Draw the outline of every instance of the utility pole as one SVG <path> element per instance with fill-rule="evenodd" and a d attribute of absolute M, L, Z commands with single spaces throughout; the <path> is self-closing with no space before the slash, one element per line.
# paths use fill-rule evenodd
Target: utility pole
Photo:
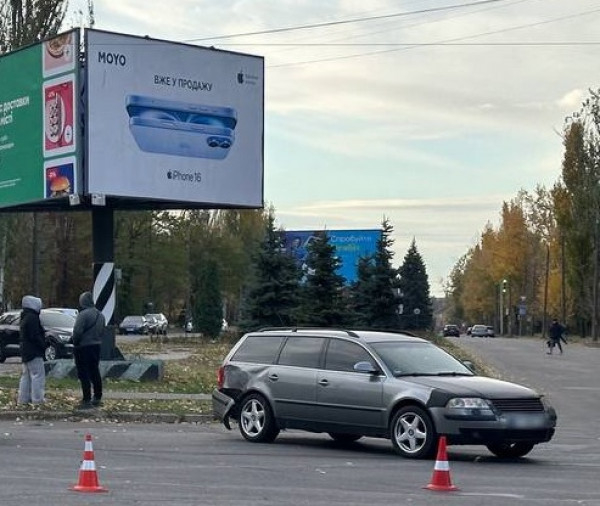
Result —
<path fill-rule="evenodd" d="M 500 336 L 504 335 L 504 299 L 506 291 L 507 280 L 503 279 L 499 287 L 499 295 L 500 325 Z"/>

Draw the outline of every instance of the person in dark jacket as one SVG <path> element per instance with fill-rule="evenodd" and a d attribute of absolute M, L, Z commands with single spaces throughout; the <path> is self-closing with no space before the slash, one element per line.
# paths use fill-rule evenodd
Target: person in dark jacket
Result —
<path fill-rule="evenodd" d="M 31 295 L 25 295 L 22 300 L 22 310 L 20 320 L 20 340 L 22 364 L 22 374 L 20 379 L 17 402 L 21 404 L 31 403 L 40 404 L 44 403 L 45 387 L 45 368 L 44 363 L 45 341 L 45 332 L 40 322 L 40 313 L 42 306 L 42 299 Z"/>
<path fill-rule="evenodd" d="M 99 368 L 102 338 L 105 327 L 105 319 L 103 315 L 95 306 L 91 292 L 85 292 L 80 295 L 79 301 L 80 311 L 76 319 L 73 331 L 74 357 L 78 376 L 82 391 L 82 399 L 77 408 L 81 409 L 88 409 L 101 405 L 102 393 L 102 380 Z"/>
<path fill-rule="evenodd" d="M 547 354 L 551 354 L 555 346 L 557 346 L 561 355 L 563 353 L 563 349 L 561 343 L 561 341 L 566 344 L 567 342 L 564 336 L 565 328 L 559 323 L 557 319 L 553 319 L 552 323 L 549 329 L 548 349 Z"/>

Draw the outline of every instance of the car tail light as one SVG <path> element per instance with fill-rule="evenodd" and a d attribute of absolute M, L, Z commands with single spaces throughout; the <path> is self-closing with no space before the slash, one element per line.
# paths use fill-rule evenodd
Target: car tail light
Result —
<path fill-rule="evenodd" d="M 218 388 L 222 388 L 224 384 L 225 376 L 224 366 L 223 368 L 222 366 L 218 368 L 217 373 L 217 384 Z"/>

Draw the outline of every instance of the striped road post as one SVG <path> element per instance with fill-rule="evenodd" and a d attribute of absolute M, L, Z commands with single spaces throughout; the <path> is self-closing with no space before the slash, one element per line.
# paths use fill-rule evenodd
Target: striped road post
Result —
<path fill-rule="evenodd" d="M 95 305 L 103 313 L 107 325 L 113 325 L 114 321 L 114 315 L 116 300 L 114 266 L 114 262 L 105 262 L 103 263 L 94 263 L 93 270 L 94 281 L 93 288 L 93 297 Z"/>

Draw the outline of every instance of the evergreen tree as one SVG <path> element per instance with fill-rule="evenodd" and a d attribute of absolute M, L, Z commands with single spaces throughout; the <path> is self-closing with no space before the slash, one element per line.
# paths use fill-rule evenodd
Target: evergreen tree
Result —
<path fill-rule="evenodd" d="M 270 212 L 267 221 L 265 236 L 254 261 L 254 275 L 245 297 L 240 325 L 243 330 L 251 330 L 263 327 L 276 326 L 290 326 L 295 324 L 294 312 L 298 303 L 299 282 L 300 274 L 293 258 L 285 253 L 282 242 L 282 233 L 275 229 L 273 212 Z"/>
<path fill-rule="evenodd" d="M 194 291 L 193 312 L 193 323 L 196 330 L 209 337 L 217 337 L 221 331 L 223 316 L 223 306 L 219 282 L 218 268 L 215 260 L 208 260 L 203 266 L 196 284 L 196 290 Z"/>
<path fill-rule="evenodd" d="M 302 300 L 300 310 L 299 321 L 304 325 L 329 327 L 334 326 L 344 326 L 350 324 L 350 316 L 346 308 L 344 289 L 345 279 L 337 273 L 342 261 L 335 255 L 335 247 L 330 242 L 328 235 L 324 231 L 316 233 L 315 240 L 311 241 L 308 247 L 307 266 L 307 275 L 302 288 Z"/>
<path fill-rule="evenodd" d="M 428 278 L 423 260 L 417 249 L 414 238 L 399 270 L 400 279 L 399 284 L 403 311 L 402 312 L 401 324 L 404 329 L 427 329 L 431 328 L 432 322 L 432 307 L 430 295 L 430 290 Z"/>
<path fill-rule="evenodd" d="M 354 320 L 356 325 L 379 329 L 398 329 L 400 325 L 398 310 L 400 299 L 397 293 L 398 283 L 397 270 L 392 267 L 393 252 L 391 250 L 394 241 L 390 238 L 394 230 L 388 219 L 383 219 L 381 238 L 377 242 L 376 251 L 373 256 L 360 259 L 358 267 L 358 278 L 352 290 L 352 306 L 354 313 Z"/>

